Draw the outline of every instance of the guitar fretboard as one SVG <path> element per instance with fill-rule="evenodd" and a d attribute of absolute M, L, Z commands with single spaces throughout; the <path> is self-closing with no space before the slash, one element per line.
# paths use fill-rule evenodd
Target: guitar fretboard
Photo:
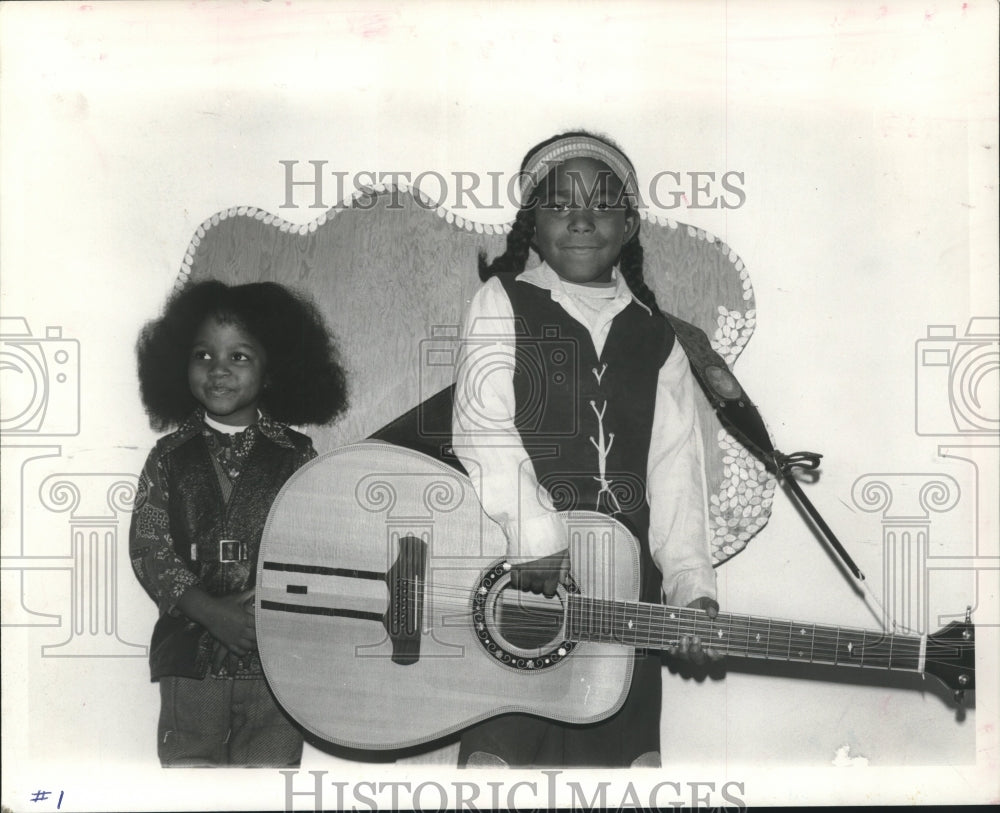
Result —
<path fill-rule="evenodd" d="M 636 648 L 666 649 L 677 643 L 682 636 L 698 636 L 702 643 L 728 655 L 840 666 L 866 667 L 921 672 L 921 639 L 916 636 L 891 634 L 868 630 L 809 624 L 744 615 L 721 613 L 713 620 L 701 611 L 645 603 L 599 600 L 574 594 L 569 596 L 566 610 L 567 636 L 571 640 L 619 644 Z"/>

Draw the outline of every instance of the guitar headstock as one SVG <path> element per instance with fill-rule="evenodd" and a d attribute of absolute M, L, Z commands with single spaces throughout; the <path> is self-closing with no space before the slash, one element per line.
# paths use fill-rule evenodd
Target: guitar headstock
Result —
<path fill-rule="evenodd" d="M 975 689 L 975 643 L 974 626 L 971 622 L 970 611 L 967 611 L 965 621 L 953 621 L 936 633 L 928 636 L 926 650 L 926 661 L 924 671 L 936 677 L 953 690 L 956 702 L 962 702 L 965 691 Z"/>

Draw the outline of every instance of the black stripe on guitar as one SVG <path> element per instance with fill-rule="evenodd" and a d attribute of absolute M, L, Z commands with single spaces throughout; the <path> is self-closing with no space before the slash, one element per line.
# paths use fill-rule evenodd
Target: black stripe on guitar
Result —
<path fill-rule="evenodd" d="M 262 563 L 262 569 L 286 572 L 364 579 L 379 581 L 385 581 L 387 574 L 373 571 L 354 569 L 329 567 L 318 565 L 306 565 L 268 561 Z"/>
<path fill-rule="evenodd" d="M 312 606 L 262 600 L 259 605 L 261 609 L 314 615 L 343 617 L 380 622 L 384 622 L 384 616 L 378 613 L 329 607 Z"/>

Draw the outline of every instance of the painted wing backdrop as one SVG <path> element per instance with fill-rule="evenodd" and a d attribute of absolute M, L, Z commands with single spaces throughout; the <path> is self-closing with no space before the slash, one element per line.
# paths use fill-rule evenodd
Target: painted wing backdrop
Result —
<path fill-rule="evenodd" d="M 430 203 L 419 191 L 388 186 L 360 192 L 304 226 L 289 223 L 278 216 L 250 206 L 234 206 L 207 219 L 192 238 L 176 283 L 211 278 L 234 284 L 273 280 L 313 295 L 337 335 L 351 389 L 351 408 L 334 426 L 309 430 L 320 452 L 361 440 L 452 383 L 454 368 L 441 360 L 457 347 L 458 329 L 466 304 L 480 284 L 475 265 L 480 249 L 491 257 L 503 251 L 507 226 L 476 223 Z M 670 220 L 644 217 L 640 234 L 645 251 L 645 275 L 662 308 L 702 328 L 731 367 L 753 333 L 756 320 L 753 293 L 747 270 L 735 251 L 706 231 Z M 776 483 L 757 460 L 723 428 L 707 400 L 698 401 L 709 491 L 713 560 L 717 565 L 743 549 L 769 518 Z"/>

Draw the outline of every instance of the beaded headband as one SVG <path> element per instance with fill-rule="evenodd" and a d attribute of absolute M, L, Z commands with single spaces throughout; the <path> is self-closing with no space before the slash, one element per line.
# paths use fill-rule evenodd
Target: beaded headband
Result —
<path fill-rule="evenodd" d="M 557 165 L 573 158 L 585 157 L 598 160 L 608 165 L 625 186 L 625 198 L 634 203 L 634 195 L 630 193 L 630 184 L 634 184 L 634 169 L 622 152 L 600 140 L 587 136 L 568 136 L 557 140 L 539 152 L 529 160 L 522 171 L 520 179 L 522 202 L 526 201 L 531 193 L 552 169 Z"/>

